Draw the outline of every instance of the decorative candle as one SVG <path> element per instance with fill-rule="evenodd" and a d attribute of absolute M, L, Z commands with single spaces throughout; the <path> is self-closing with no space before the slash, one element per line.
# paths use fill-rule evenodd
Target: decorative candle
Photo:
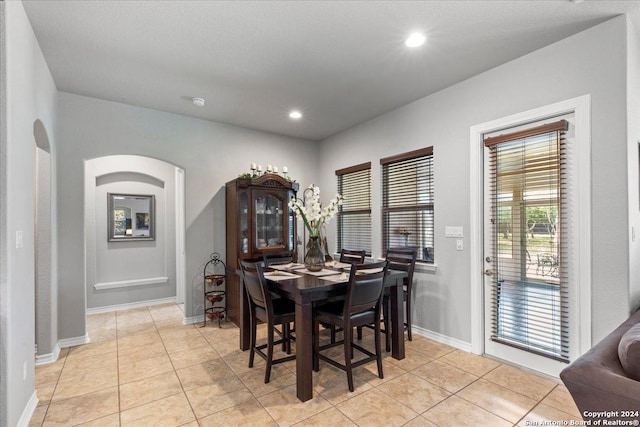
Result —
<path fill-rule="evenodd" d="M 251 163 L 251 170 L 255 170 L 256 168 L 256 163 Z"/>
<path fill-rule="evenodd" d="M 266 168 L 267 172 L 271 172 L 272 170 L 272 165 L 268 164 Z"/>
<path fill-rule="evenodd" d="M 260 172 L 262 171 L 262 165 L 258 164 L 257 167 L 257 171 Z"/>
<path fill-rule="evenodd" d="M 273 167 L 273 172 L 277 174 L 278 172 L 278 167 L 276 166 Z"/>
<path fill-rule="evenodd" d="M 282 168 L 282 172 L 284 173 L 288 173 L 288 169 L 287 166 L 283 166 Z"/>

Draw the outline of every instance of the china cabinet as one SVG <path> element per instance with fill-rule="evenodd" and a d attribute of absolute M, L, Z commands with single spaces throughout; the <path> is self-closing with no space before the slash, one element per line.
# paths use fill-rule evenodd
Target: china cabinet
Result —
<path fill-rule="evenodd" d="M 265 174 L 255 178 L 238 178 L 226 184 L 226 220 L 227 314 L 229 319 L 238 325 L 241 304 L 246 304 L 244 292 L 240 284 L 238 259 L 249 260 L 262 260 L 263 252 L 268 250 L 295 251 L 296 223 L 293 212 L 288 206 L 289 200 L 297 195 L 298 185 L 277 174 Z"/>

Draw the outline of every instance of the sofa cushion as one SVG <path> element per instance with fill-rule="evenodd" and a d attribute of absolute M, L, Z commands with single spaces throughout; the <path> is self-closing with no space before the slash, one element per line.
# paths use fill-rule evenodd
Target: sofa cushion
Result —
<path fill-rule="evenodd" d="M 640 323 L 633 326 L 625 332 L 620 340 L 618 348 L 618 353 L 621 364 L 625 372 L 632 378 L 640 382 Z"/>

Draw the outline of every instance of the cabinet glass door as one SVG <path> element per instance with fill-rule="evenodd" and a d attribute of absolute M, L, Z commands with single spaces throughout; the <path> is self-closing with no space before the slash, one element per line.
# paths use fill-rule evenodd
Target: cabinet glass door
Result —
<path fill-rule="evenodd" d="M 283 225 L 284 221 L 283 216 L 284 201 L 272 194 L 261 194 L 255 200 L 255 241 L 256 249 L 261 249 L 277 247 L 285 247 L 288 243 L 284 240 Z"/>
<path fill-rule="evenodd" d="M 249 253 L 249 235 L 248 203 L 248 197 L 247 193 L 241 193 L 239 199 L 239 214 L 240 236 L 240 249 L 241 253 Z"/>

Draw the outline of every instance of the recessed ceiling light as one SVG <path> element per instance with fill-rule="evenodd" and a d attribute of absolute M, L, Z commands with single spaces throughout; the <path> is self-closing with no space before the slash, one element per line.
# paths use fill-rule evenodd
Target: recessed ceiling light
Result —
<path fill-rule="evenodd" d="M 408 47 L 416 47 L 420 46 L 425 43 L 426 38 L 423 34 L 418 32 L 413 32 L 405 41 L 405 45 Z"/>
<path fill-rule="evenodd" d="M 299 119 L 302 117 L 302 113 L 300 111 L 296 110 L 292 110 L 289 114 L 289 117 L 292 119 Z"/>
<path fill-rule="evenodd" d="M 205 104 L 205 100 L 202 98 L 194 97 L 196 98 L 192 98 L 192 100 L 193 104 L 199 107 L 203 107 Z"/>

